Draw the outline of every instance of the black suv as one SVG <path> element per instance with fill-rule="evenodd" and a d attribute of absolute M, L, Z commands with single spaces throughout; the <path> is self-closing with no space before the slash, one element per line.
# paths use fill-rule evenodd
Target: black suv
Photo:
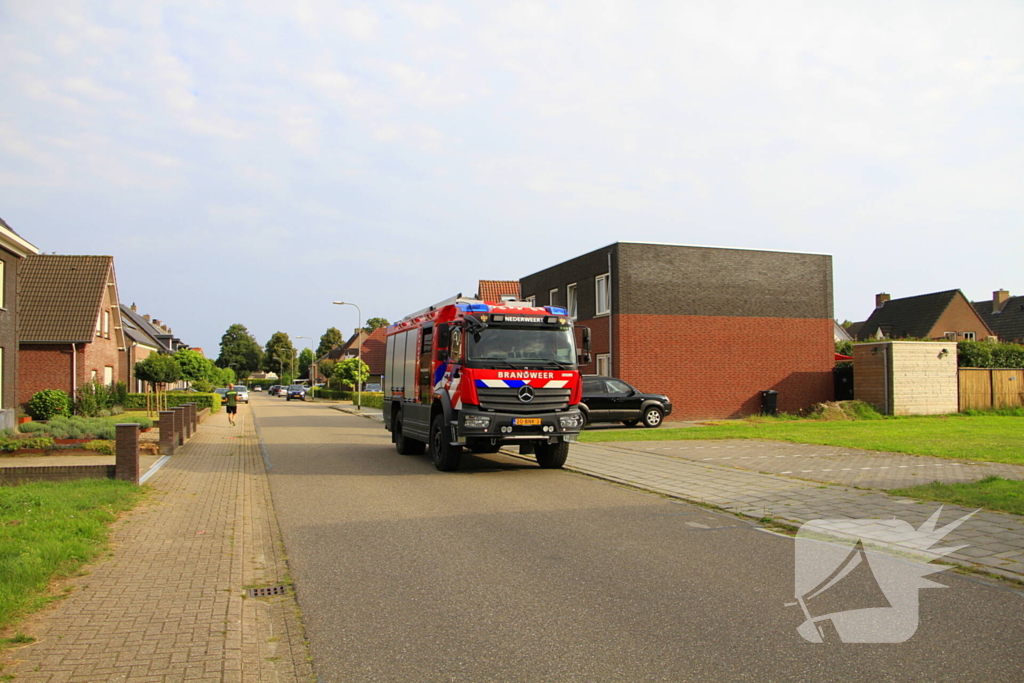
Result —
<path fill-rule="evenodd" d="M 582 381 L 582 401 L 580 408 L 587 424 L 598 422 L 620 422 L 631 427 L 641 422 L 647 427 L 658 427 L 665 416 L 671 415 L 672 405 L 667 396 L 658 394 L 647 394 L 640 392 L 625 382 L 616 378 L 596 376 L 583 376 Z"/>

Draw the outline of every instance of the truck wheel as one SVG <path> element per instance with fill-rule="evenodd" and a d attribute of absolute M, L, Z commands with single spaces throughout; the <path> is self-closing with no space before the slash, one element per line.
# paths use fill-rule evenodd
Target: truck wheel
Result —
<path fill-rule="evenodd" d="M 420 441 L 408 438 L 404 436 L 402 429 L 403 424 L 401 414 L 397 414 L 395 422 L 394 435 L 396 450 L 400 455 L 420 455 L 424 452 L 426 444 Z"/>
<path fill-rule="evenodd" d="M 452 471 L 458 468 L 461 458 L 461 447 L 451 445 L 448 433 L 448 427 L 443 414 L 439 414 L 434 417 L 431 426 L 429 447 L 431 456 L 436 468 L 440 471 Z"/>
<path fill-rule="evenodd" d="M 556 444 L 544 443 L 537 443 L 535 446 L 535 454 L 537 462 L 541 468 L 550 469 L 557 469 L 562 468 L 567 458 L 569 450 L 569 442 L 562 441 Z"/>
<path fill-rule="evenodd" d="M 663 414 L 660 408 L 654 407 L 653 406 L 648 408 L 644 411 L 643 420 L 644 426 L 650 428 L 655 428 L 661 425 Z"/>

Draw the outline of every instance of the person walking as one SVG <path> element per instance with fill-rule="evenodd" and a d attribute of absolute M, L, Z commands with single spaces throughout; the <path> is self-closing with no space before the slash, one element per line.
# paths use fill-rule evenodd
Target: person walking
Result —
<path fill-rule="evenodd" d="M 238 393 L 232 385 L 228 385 L 225 395 L 226 409 L 227 415 L 231 426 L 235 426 L 235 418 L 237 411 L 237 401 Z"/>

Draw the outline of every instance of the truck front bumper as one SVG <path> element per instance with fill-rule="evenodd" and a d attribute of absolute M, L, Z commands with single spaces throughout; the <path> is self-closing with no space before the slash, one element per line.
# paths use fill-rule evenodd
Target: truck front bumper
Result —
<path fill-rule="evenodd" d="M 509 413 L 481 411 L 474 406 L 464 406 L 459 412 L 457 427 L 458 442 L 462 445 L 466 444 L 467 439 L 482 439 L 493 440 L 497 443 L 508 443 L 545 440 L 552 443 L 562 441 L 575 442 L 583 426 L 583 416 L 577 408 L 572 408 L 567 411 L 535 414 Z"/>

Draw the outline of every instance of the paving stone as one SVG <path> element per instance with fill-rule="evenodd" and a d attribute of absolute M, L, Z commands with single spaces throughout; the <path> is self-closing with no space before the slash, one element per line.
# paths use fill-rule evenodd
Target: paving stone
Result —
<path fill-rule="evenodd" d="M 248 406 L 240 406 L 238 427 L 229 427 L 224 413 L 212 416 L 147 483 L 156 489 L 148 501 L 115 526 L 111 538 L 114 556 L 89 568 L 89 575 L 78 580 L 75 591 L 53 609 L 30 618 L 21 629 L 37 638 L 37 643 L 16 650 L 17 658 L 3 672 L 14 674 L 17 681 L 125 681 L 129 683 L 172 683 L 176 681 L 308 681 L 312 677 L 294 599 L 287 595 L 253 610 L 243 606 L 242 590 L 245 585 L 267 585 L 281 582 L 287 574 L 264 465 Z M 260 665 L 242 675 L 237 662 L 249 650 Z M 265 642 L 272 635 L 281 639 L 276 645 Z M 254 556 L 262 558 L 258 564 L 248 560 Z M 272 659 L 267 645 L 275 645 Z"/>

